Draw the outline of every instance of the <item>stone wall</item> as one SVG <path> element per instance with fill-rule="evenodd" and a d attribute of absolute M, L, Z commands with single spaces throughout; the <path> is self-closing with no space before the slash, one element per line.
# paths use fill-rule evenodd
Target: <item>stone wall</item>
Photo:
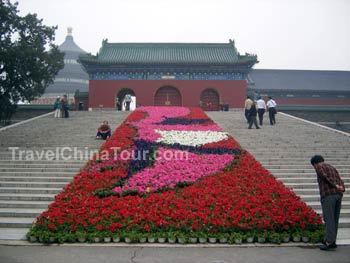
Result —
<path fill-rule="evenodd" d="M 12 115 L 11 120 L 4 120 L 0 122 L 0 127 L 6 126 L 9 125 L 25 120 L 36 117 L 49 112 L 54 110 L 52 109 L 20 109 L 20 108 Z"/>

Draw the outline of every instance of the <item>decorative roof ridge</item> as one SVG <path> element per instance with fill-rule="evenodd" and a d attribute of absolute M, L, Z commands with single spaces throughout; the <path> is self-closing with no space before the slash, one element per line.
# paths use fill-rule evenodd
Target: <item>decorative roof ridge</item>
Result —
<path fill-rule="evenodd" d="M 309 72 L 318 73 L 335 72 L 350 73 L 350 70 L 346 70 L 326 69 L 286 69 L 282 68 L 278 69 L 274 68 L 259 68 L 253 70 L 257 70 L 261 72 L 264 71 L 270 71 L 289 72 L 293 71 L 294 72 Z"/>
<path fill-rule="evenodd" d="M 250 68 L 256 63 L 258 63 L 256 55 L 248 54 L 242 55 L 236 50 L 235 43 L 232 39 L 225 43 L 185 42 L 180 43 L 168 42 L 125 42 L 109 43 L 107 39 L 103 39 L 101 48 L 95 56 L 90 54 L 80 57 L 79 61 L 83 63 L 96 63 L 102 65 L 110 65 L 114 64 L 131 65 L 141 64 L 146 65 L 200 65 L 245 65 Z"/>
<path fill-rule="evenodd" d="M 122 46 L 127 46 L 129 47 L 134 46 L 138 46 L 140 47 L 145 46 L 149 47 L 150 46 L 168 46 L 166 45 L 173 46 L 187 46 L 185 47 L 194 46 L 199 46 L 197 45 L 204 46 L 226 46 L 228 47 L 233 45 L 230 43 L 219 43 L 199 42 L 177 42 L 179 43 L 173 42 L 120 42 L 108 43 L 108 42 L 103 45 L 107 47 Z"/>

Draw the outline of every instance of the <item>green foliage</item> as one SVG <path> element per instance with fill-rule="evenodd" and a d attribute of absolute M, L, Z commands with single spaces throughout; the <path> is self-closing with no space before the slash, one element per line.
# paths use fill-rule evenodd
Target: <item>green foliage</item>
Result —
<path fill-rule="evenodd" d="M 184 188 L 190 186 L 194 184 L 194 182 L 178 182 L 176 185 L 176 187 L 180 188 Z"/>
<path fill-rule="evenodd" d="M 279 233 L 275 232 L 271 232 L 268 234 L 268 238 L 270 242 L 276 244 L 280 244 L 282 240 L 282 235 Z"/>
<path fill-rule="evenodd" d="M 79 240 L 81 238 L 86 238 L 86 242 L 101 242 L 107 237 L 124 241 L 128 238 L 128 242 L 137 243 L 147 238 L 149 243 L 153 243 L 159 238 L 166 238 L 170 244 L 170 240 L 176 240 L 180 243 L 192 243 L 191 238 L 201 238 L 208 242 L 208 238 L 214 238 L 216 242 L 232 244 L 239 244 L 243 242 L 254 242 L 254 240 L 260 242 L 258 243 L 268 242 L 276 244 L 280 244 L 282 242 L 290 242 L 290 238 L 288 241 L 284 241 L 284 237 L 290 237 L 290 233 L 286 232 L 280 233 L 274 231 L 248 232 L 227 232 L 209 233 L 205 231 L 185 232 L 180 230 L 170 229 L 162 231 L 150 232 L 146 233 L 137 229 L 123 230 L 118 230 L 117 232 L 99 231 L 95 229 L 86 229 L 73 232 L 69 231 L 65 232 L 54 232 L 32 228 L 27 234 L 27 238 L 30 242 L 51 243 L 61 243 L 84 242 Z M 312 243 L 318 243 L 322 241 L 324 237 L 324 229 L 319 229 L 313 232 L 305 231 L 294 232 L 292 236 L 300 235 L 305 236 L 309 236 Z M 258 240 L 263 238 L 262 242 Z M 94 240 L 99 237 L 98 241 Z M 252 239 L 248 241 L 248 238 Z"/>
<path fill-rule="evenodd" d="M 19 16 L 17 7 L 18 3 L 13 4 L 8 0 L 1 0 L 0 5 L 0 120 L 4 120 L 9 119 L 16 108 L 16 104 L 20 101 L 31 101 L 44 93 L 46 87 L 53 82 L 54 78 L 58 72 L 64 65 L 63 59 L 64 53 L 60 52 L 57 46 L 53 44 L 57 27 L 49 27 L 42 24 L 42 19 L 38 19 L 36 14 L 28 14 L 25 16 Z"/>

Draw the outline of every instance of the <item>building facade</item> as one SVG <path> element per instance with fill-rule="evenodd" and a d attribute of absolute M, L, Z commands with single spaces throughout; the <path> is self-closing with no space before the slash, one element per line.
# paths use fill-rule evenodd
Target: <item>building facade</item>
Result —
<path fill-rule="evenodd" d="M 287 70 L 265 69 L 255 69 L 248 74 L 248 94 L 259 93 L 264 99 L 268 96 L 274 97 L 278 104 L 287 108 L 301 108 L 305 111 L 305 107 L 326 109 L 329 108 L 339 108 L 350 107 L 350 71 L 301 70 Z"/>
<path fill-rule="evenodd" d="M 242 55 L 238 53 L 233 40 L 227 43 L 110 43 L 104 40 L 101 48 L 97 55 L 84 54 L 79 57 L 79 61 L 85 69 L 89 76 L 89 108 L 117 108 L 117 101 L 123 102 L 126 93 L 135 96 L 137 105 L 176 106 L 195 106 L 202 105 L 205 110 L 220 110 L 220 104 L 227 104 L 231 107 L 241 107 L 247 92 L 247 76 L 251 69 L 257 62 L 257 56 L 248 54 Z"/>

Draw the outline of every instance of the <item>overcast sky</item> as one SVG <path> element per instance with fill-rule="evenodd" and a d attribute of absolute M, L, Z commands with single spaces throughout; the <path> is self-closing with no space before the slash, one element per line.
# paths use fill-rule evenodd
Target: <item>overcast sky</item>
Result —
<path fill-rule="evenodd" d="M 56 38 L 56 43 L 61 44 L 64 40 L 69 26 L 73 27 L 73 36 L 75 41 L 81 48 L 90 53 L 96 54 L 101 46 L 102 40 L 107 38 L 109 42 L 204 42 L 227 43 L 230 39 L 234 39 L 239 52 L 257 54 L 260 62 L 254 68 L 277 69 L 346 70 L 350 70 L 350 0 L 19 0 L 19 9 L 22 15 L 29 13 L 37 13 L 39 18 L 44 19 L 43 23 L 50 26 L 57 25 Z"/>

